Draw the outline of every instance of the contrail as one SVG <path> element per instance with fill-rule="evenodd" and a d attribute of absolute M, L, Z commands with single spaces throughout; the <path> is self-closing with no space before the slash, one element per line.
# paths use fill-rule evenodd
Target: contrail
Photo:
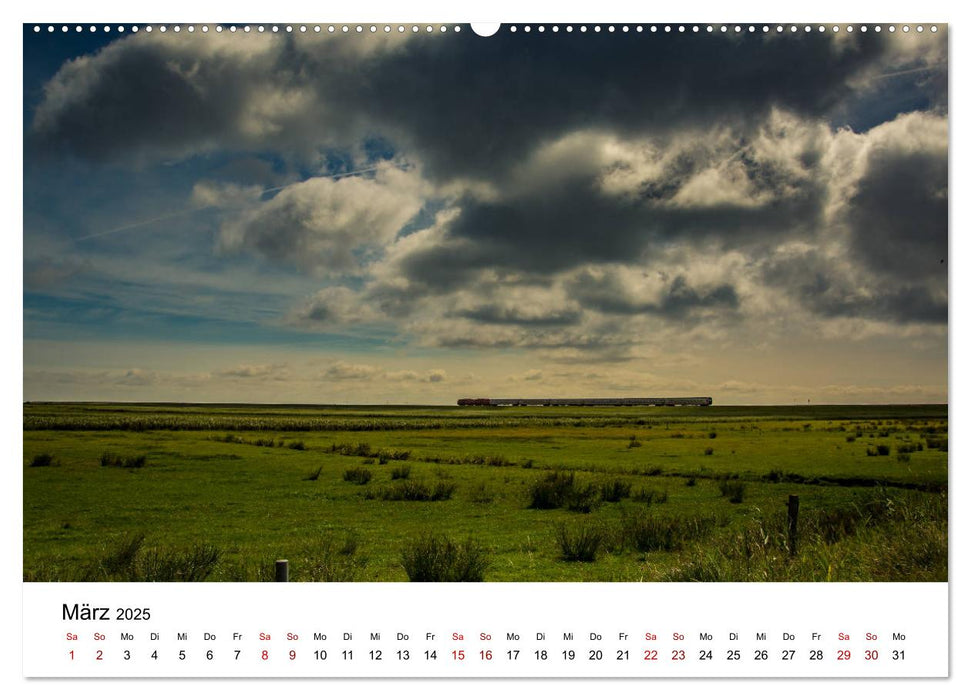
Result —
<path fill-rule="evenodd" d="M 873 75 L 869 79 L 873 80 L 892 77 L 928 71 L 932 70 L 944 64 L 942 63 L 935 63 L 922 67 Z"/>
<path fill-rule="evenodd" d="M 182 216 L 214 207 L 217 205 L 211 204 L 177 211 L 150 219 L 128 224 L 108 230 L 86 235 L 75 239 L 76 242 L 102 237 Z M 329 177 L 336 180 L 345 177 L 379 170 L 381 166 L 372 167 L 323 177 Z M 289 183 L 289 184 L 266 189 L 259 192 L 258 196 L 282 190 L 292 185 L 301 183 Z"/>

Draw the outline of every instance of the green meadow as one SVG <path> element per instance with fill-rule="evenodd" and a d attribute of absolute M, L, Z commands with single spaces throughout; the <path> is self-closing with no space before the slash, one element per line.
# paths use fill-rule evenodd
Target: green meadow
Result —
<path fill-rule="evenodd" d="M 334 581 L 482 580 L 489 581 L 814 581 L 837 580 L 947 581 L 947 406 L 611 407 L 596 408 L 370 407 L 132 404 L 25 404 L 23 437 L 24 579 L 31 581 L 136 580 L 272 581 L 275 559 L 289 559 L 291 580 Z M 796 541 L 791 541 L 786 513 L 789 495 L 800 497 Z"/>

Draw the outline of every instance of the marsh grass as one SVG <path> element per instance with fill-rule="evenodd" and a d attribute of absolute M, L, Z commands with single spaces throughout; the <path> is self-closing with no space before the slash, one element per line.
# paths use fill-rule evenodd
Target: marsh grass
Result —
<path fill-rule="evenodd" d="M 576 512 L 588 513 L 599 504 L 600 490 L 594 485 L 580 482 L 573 471 L 554 470 L 545 476 L 531 483 L 528 488 L 529 503 L 528 507 L 534 509 L 551 509 L 564 508 Z"/>
<path fill-rule="evenodd" d="M 134 558 L 138 571 L 128 579 L 145 579 L 144 553 L 152 550 L 169 559 L 201 542 L 219 547 L 220 557 L 206 580 L 272 580 L 274 558 L 290 558 L 292 579 L 405 580 L 400 560 L 403 543 L 426 532 L 470 533 L 496 554 L 487 577 L 505 581 L 631 580 L 658 579 L 697 560 L 717 565 L 694 576 L 739 573 L 757 580 L 790 572 L 801 580 L 865 580 L 868 571 L 905 580 L 947 580 L 946 564 L 935 553 L 946 539 L 947 513 L 916 520 L 887 513 L 933 500 L 947 491 L 947 407 L 788 407 L 698 410 L 519 409 L 479 411 L 424 407 L 327 407 L 163 406 L 129 405 L 24 405 L 24 577 L 28 580 L 124 580 L 125 573 L 107 574 L 101 564 L 120 533 L 134 527 L 148 535 Z M 624 513 L 639 511 L 663 518 L 715 517 L 712 532 L 673 549 L 641 553 L 621 538 Z M 559 521 L 599 523 L 607 534 L 596 561 L 580 566 L 563 560 L 551 530 Z M 570 488 L 551 504 L 559 511 L 531 508 L 533 484 L 558 471 Z M 799 554 L 791 558 L 784 546 L 786 494 L 801 495 Z M 106 450 L 120 457 L 147 455 L 146 469 L 97 468 L 98 457 Z M 353 523 L 359 530 L 361 553 L 345 563 L 339 529 Z M 719 479 L 726 475 L 746 486 L 741 505 L 720 494 Z M 360 487 L 341 480 L 345 470 L 362 465 L 374 473 L 370 482 Z M 747 536 L 752 559 L 746 565 L 731 539 L 757 523 L 763 527 Z M 59 469 L 27 468 L 33 456 L 47 453 L 61 460 Z M 409 459 L 376 466 L 381 458 L 354 454 L 362 442 L 368 455 L 410 453 Z M 386 488 L 409 482 L 423 483 L 410 493 L 390 492 L 384 501 Z M 890 458 L 864 455 L 879 443 L 890 445 Z M 844 442 L 858 430 L 889 437 Z M 335 533 L 333 544 L 316 544 L 317 531 Z M 628 497 L 610 485 L 615 480 L 632 484 Z M 633 433 L 644 443 L 640 449 L 624 450 Z M 329 452 L 331 445 L 349 444 L 350 455 Z M 718 564 L 722 541 L 733 562 Z M 566 511 L 568 507 L 597 509 L 591 516 Z M 409 467 L 409 478 L 393 479 L 394 470 Z M 292 440 L 306 443 L 303 451 L 286 448 Z M 321 469 L 314 483 L 295 483 Z M 893 562 L 894 543 L 899 542 L 901 563 Z M 717 457 L 701 455 L 718 441 Z M 174 567 L 159 565 L 155 577 Z"/>
<path fill-rule="evenodd" d="M 584 521 L 580 522 L 560 522 L 555 529 L 555 539 L 561 553 L 563 560 L 574 562 L 594 562 L 605 540 L 605 534 L 603 528 L 599 524 Z"/>
<path fill-rule="evenodd" d="M 730 503 L 739 504 L 743 501 L 747 488 L 746 482 L 736 479 L 719 479 L 719 490 L 722 496 L 727 497 Z"/>
<path fill-rule="evenodd" d="M 372 472 L 364 468 L 358 467 L 356 468 L 348 469 L 343 474 L 343 480 L 352 483 L 359 485 L 364 485 L 370 482 L 373 476 Z"/>
<path fill-rule="evenodd" d="M 101 454 L 100 462 L 101 466 L 119 467 L 130 469 L 135 469 L 144 467 L 147 463 L 147 455 L 141 455 L 123 456 L 108 452 Z"/>
<path fill-rule="evenodd" d="M 946 494 L 892 494 L 860 501 L 842 508 L 809 512 L 800 521 L 800 544 L 797 556 L 790 556 L 787 547 L 784 516 L 781 512 L 773 515 L 758 514 L 740 528 L 730 528 L 720 532 L 710 540 L 687 551 L 682 561 L 662 577 L 665 581 L 946 581 L 948 556 L 946 519 L 947 503 Z"/>
<path fill-rule="evenodd" d="M 437 481 L 432 487 L 420 480 L 395 481 L 391 486 L 375 494 L 369 494 L 370 498 L 378 497 L 382 500 L 391 501 L 437 501 L 450 500 L 455 490 L 455 485 L 446 481 Z"/>
<path fill-rule="evenodd" d="M 707 537 L 716 526 L 716 518 L 709 516 L 654 516 L 642 510 L 625 512 L 620 525 L 619 544 L 639 552 L 668 551 L 679 549 L 690 541 Z"/>
<path fill-rule="evenodd" d="M 614 480 L 601 484 L 600 489 L 601 499 L 606 502 L 618 502 L 622 499 L 631 496 L 632 485 L 630 481 L 619 479 Z"/>
<path fill-rule="evenodd" d="M 197 543 L 181 548 L 155 546 L 146 548 L 144 533 L 125 534 L 108 547 L 104 556 L 86 574 L 94 580 L 109 580 L 143 582 L 199 582 L 208 579 L 215 569 L 221 555 L 220 548 L 208 543 Z"/>
<path fill-rule="evenodd" d="M 408 543 L 401 554 L 401 564 L 411 582 L 482 582 L 489 565 L 488 557 L 485 549 L 472 539 L 458 543 L 445 535 L 427 535 Z"/>

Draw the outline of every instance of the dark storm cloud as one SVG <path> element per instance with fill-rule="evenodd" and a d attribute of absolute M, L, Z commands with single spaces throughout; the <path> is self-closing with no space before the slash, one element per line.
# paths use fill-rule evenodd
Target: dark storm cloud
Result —
<path fill-rule="evenodd" d="M 527 277 L 551 285 L 585 265 L 660 265 L 671 250 L 737 252 L 756 262 L 763 281 L 825 317 L 858 315 L 904 322 L 946 318 L 947 174 L 946 131 L 931 144 L 920 138 L 923 122 L 871 139 L 885 124 L 865 134 L 869 149 L 842 193 L 835 195 L 833 159 L 850 162 L 859 155 L 829 152 L 850 104 L 862 104 L 861 95 L 878 95 L 889 72 L 898 98 L 882 105 L 944 105 L 946 70 L 884 33 L 715 34 L 517 33 L 482 39 L 467 32 L 430 37 L 140 36 L 114 42 L 99 53 L 65 64 L 48 84 L 33 114 L 30 143 L 50 153 L 66 152 L 88 160 L 143 163 L 219 151 L 315 162 L 324 148 L 398 158 L 415 166 L 413 187 L 359 176 L 335 183 L 313 177 L 222 221 L 219 251 L 243 252 L 314 274 L 370 276 L 360 292 L 324 290 L 293 316 L 295 324 L 318 326 L 373 320 L 379 314 L 397 320 L 429 309 L 462 327 L 434 330 L 438 345 L 558 348 L 630 343 L 628 331 L 566 334 L 564 327 L 587 324 L 586 312 L 679 321 L 711 312 L 737 314 L 742 305 L 736 285 L 722 281 L 708 286 L 678 275 L 654 297 L 640 298 L 616 282 L 572 277 L 566 288 L 574 305 L 527 312 L 501 298 Z M 774 248 L 795 240 L 817 248 L 829 225 L 848 236 L 848 254 L 837 271 L 821 253 L 773 258 Z M 404 234 L 405 224 L 434 196 L 452 213 L 425 230 Z M 511 283 L 485 294 L 477 285 L 489 275 Z M 509 330 L 481 339 L 475 324 Z M 649 152 L 639 160 L 616 155 L 639 147 Z M 921 39 L 937 50 L 947 42 L 943 35 Z M 825 138 L 800 133 L 825 130 Z"/>
<path fill-rule="evenodd" d="M 459 215 L 448 226 L 447 234 L 432 245 L 416 247 L 398 260 L 398 269 L 413 282 L 434 291 L 464 287 L 475 272 L 486 268 L 548 274 L 573 268 L 579 264 L 625 262 L 650 257 L 673 242 L 693 244 L 712 243 L 735 249 L 807 235 L 817 226 L 825 195 L 824 184 L 804 177 L 800 180 L 775 172 L 770 164 L 750 160 L 743 168 L 751 191 L 734 201 L 723 192 L 723 201 L 704 205 L 684 204 L 675 199 L 687 180 L 738 155 L 735 151 L 729 154 L 707 154 L 640 184 L 639 191 L 621 196 L 603 190 L 597 171 L 537 186 L 522 194 L 514 192 L 499 201 L 480 201 L 470 197 L 458 203 Z M 744 142 L 733 144 L 744 150 Z"/>
<path fill-rule="evenodd" d="M 791 257 L 780 256 L 763 264 L 764 280 L 770 285 L 786 289 L 805 306 L 824 316 L 862 317 L 901 322 L 947 324 L 948 179 L 947 120 L 940 115 L 914 112 L 877 127 L 866 135 L 858 176 L 853 183 L 840 220 L 848 230 L 847 244 L 836 259 L 813 249 Z"/>
<path fill-rule="evenodd" d="M 657 300 L 647 301 L 638 299 L 623 286 L 616 276 L 596 277 L 588 273 L 581 273 L 571 280 L 568 288 L 572 296 L 586 307 L 605 313 L 626 315 L 645 314 L 659 315 L 671 319 L 684 319 L 694 311 L 706 309 L 720 309 L 727 312 L 737 309 L 739 304 L 738 296 L 733 286 L 724 284 L 705 289 L 695 288 L 682 274 L 676 277 L 662 289 Z"/>
<path fill-rule="evenodd" d="M 534 35 L 502 33 L 486 41 L 459 38 L 448 41 L 409 42 L 400 52 L 375 66 L 375 72 L 346 93 L 353 104 L 371 105 L 418 148 L 434 176 L 499 174 L 541 141 L 578 128 L 604 127 L 623 134 L 655 133 L 723 122 L 759 120 L 772 105 L 807 115 L 823 115 L 851 92 L 847 82 L 856 72 L 880 60 L 887 42 L 877 35 L 857 35 L 836 47 L 831 33 L 779 38 L 770 35 L 718 36 L 566 33 Z"/>
<path fill-rule="evenodd" d="M 485 40 L 466 34 L 403 39 L 374 36 L 322 37 L 262 36 L 137 36 L 114 42 L 97 54 L 67 63 L 48 84 L 34 116 L 33 134 L 38 143 L 92 159 L 128 159 L 133 155 L 178 156 L 218 149 L 310 148 L 331 142 L 339 135 L 363 138 L 381 132 L 398 145 L 414 147 L 432 176 L 499 174 L 540 141 L 574 129 L 601 126 L 621 133 L 638 134 L 736 120 L 755 121 L 773 105 L 807 115 L 823 115 L 851 93 L 848 82 L 855 74 L 881 62 L 890 39 L 872 33 L 836 38 L 830 33 L 779 37 L 746 34 L 742 36 L 548 33 L 527 35 L 504 32 Z"/>
<path fill-rule="evenodd" d="M 806 308 L 826 318 L 857 317 L 904 323 L 924 323 L 947 324 L 948 310 L 946 292 L 934 290 L 930 285 L 890 276 L 869 277 L 864 283 L 854 272 L 854 267 L 826 258 L 813 250 L 798 255 L 767 260 L 761 266 L 762 279 L 769 286 L 784 290 Z"/>
<path fill-rule="evenodd" d="M 507 304 L 497 303 L 488 303 L 471 308 L 455 312 L 454 316 L 483 323 L 537 326 L 559 326 L 576 324 L 581 318 L 582 312 L 579 308 L 561 309 L 555 309 L 539 312 L 530 312 Z"/>
<path fill-rule="evenodd" d="M 859 261 L 873 271 L 911 281 L 932 278 L 946 280 L 946 262 L 948 247 L 948 166 L 945 140 L 941 149 L 915 151 L 887 145 L 870 155 L 867 172 L 858 183 L 856 194 L 850 199 L 849 222 L 852 228 L 852 248 Z"/>
<path fill-rule="evenodd" d="M 290 68 L 278 73 L 263 61 L 240 52 L 199 51 L 199 43 L 167 37 L 162 41 L 146 36 L 117 41 L 93 56 L 84 56 L 65 64 L 44 89 L 44 98 L 34 114 L 32 144 L 48 152 L 68 152 L 90 160 L 125 160 L 145 154 L 157 157 L 185 155 L 192 150 L 205 151 L 223 144 L 226 136 L 238 141 L 245 113 L 252 108 L 251 95 L 253 88 L 276 78 L 290 81 Z"/>

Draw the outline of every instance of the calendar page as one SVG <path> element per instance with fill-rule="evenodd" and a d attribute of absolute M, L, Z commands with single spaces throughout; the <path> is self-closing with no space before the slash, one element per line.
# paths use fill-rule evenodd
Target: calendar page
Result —
<path fill-rule="evenodd" d="M 23 298 L 22 513 L 23 676 L 29 679 L 151 678 L 379 679 L 945 678 L 949 677 L 949 47 L 947 22 L 192 22 L 131 23 L 121 13 L 108 22 L 23 22 Z"/>

